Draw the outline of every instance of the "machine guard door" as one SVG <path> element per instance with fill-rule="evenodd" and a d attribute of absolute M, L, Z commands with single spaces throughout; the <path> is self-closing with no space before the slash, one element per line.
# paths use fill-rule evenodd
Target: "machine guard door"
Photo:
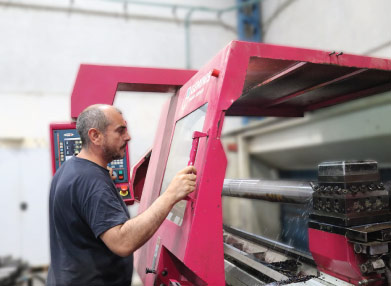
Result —
<path fill-rule="evenodd" d="M 155 165 L 157 169 L 164 169 L 161 179 L 147 175 L 143 195 L 140 206 L 140 211 L 146 209 L 159 195 L 163 194 L 176 173 L 188 165 L 194 165 L 197 170 L 197 189 L 186 198 L 175 205 L 153 238 L 136 253 L 136 263 L 140 275 L 146 285 L 152 285 L 170 281 L 177 281 L 183 285 L 225 285 L 224 272 L 224 261 L 222 228 L 221 193 L 227 161 L 220 140 L 223 112 L 218 107 L 218 98 L 216 94 L 219 87 L 219 77 L 212 67 L 201 71 L 180 89 L 175 106 L 172 103 L 159 128 L 162 134 L 155 139 L 155 144 L 170 144 L 165 155 L 152 153 L 150 166 Z M 145 269 L 154 267 L 153 272 L 145 273 Z M 174 120 L 168 120 L 171 114 L 175 112 Z M 209 254 L 205 265 L 205 253 Z M 163 132 L 172 129 L 169 135 Z M 160 185 L 156 184 L 156 180 L 160 180 Z M 155 180 L 155 185 L 150 182 Z M 155 162 L 159 156 L 159 162 Z M 152 170 L 151 173 L 158 174 Z M 166 127 L 170 124 L 171 128 Z"/>

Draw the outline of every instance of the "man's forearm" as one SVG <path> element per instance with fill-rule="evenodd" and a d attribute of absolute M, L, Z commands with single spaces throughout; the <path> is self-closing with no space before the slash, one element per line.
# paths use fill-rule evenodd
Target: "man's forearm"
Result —
<path fill-rule="evenodd" d="M 155 200 L 151 206 L 141 214 L 121 225 L 116 226 L 103 233 L 100 237 L 109 249 L 118 255 L 123 256 L 127 256 L 136 250 L 149 240 L 165 219 L 175 203 L 183 199 L 192 192 L 194 191 L 196 183 L 196 169 L 192 166 L 188 166 L 176 174 L 169 186 L 163 194 Z"/>
<path fill-rule="evenodd" d="M 123 248 L 129 250 L 129 255 L 143 245 L 147 241 L 148 241 L 157 230 L 169 213 L 173 206 L 175 201 L 168 195 L 163 194 L 162 196 L 158 197 L 152 205 L 146 210 L 140 214 L 136 217 L 129 220 L 124 224 L 120 228 L 118 234 Z"/>

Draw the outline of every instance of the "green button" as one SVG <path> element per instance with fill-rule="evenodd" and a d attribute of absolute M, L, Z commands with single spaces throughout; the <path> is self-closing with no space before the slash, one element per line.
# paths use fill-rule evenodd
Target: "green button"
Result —
<path fill-rule="evenodd" d="M 118 173 L 119 175 L 123 175 L 123 170 L 119 170 Z"/>

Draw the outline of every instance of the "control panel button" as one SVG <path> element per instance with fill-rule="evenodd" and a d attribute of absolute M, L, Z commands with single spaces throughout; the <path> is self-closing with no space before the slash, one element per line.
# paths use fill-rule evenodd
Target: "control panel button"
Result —
<path fill-rule="evenodd" d="M 129 194 L 128 190 L 128 186 L 126 185 L 122 185 L 120 188 L 120 195 L 125 197 L 126 196 Z"/>
<path fill-rule="evenodd" d="M 122 185 L 121 187 L 121 191 L 127 191 L 128 190 L 128 186 L 126 185 Z"/>

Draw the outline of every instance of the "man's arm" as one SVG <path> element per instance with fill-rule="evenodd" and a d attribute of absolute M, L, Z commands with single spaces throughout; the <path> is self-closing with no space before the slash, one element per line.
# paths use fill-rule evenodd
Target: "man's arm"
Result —
<path fill-rule="evenodd" d="M 175 204 L 186 197 L 189 194 L 194 191 L 196 182 L 196 169 L 192 166 L 188 166 L 176 174 L 176 175 L 164 193 L 156 199 L 150 207 L 138 216 L 129 220 L 123 224 L 112 228 L 103 233 L 100 237 L 102 240 L 111 251 L 120 256 L 124 257 L 128 256 L 148 241 L 157 230 L 167 216 L 170 211 Z"/>

